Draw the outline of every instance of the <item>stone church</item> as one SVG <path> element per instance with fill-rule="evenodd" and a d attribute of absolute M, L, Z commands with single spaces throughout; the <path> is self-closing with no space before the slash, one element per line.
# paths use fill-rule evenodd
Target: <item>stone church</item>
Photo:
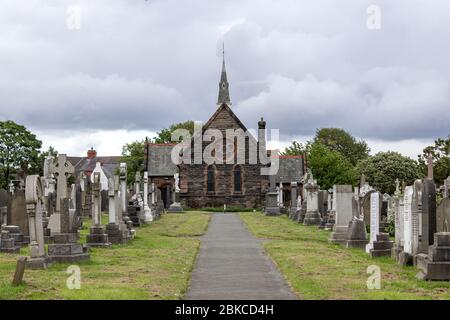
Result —
<path fill-rule="evenodd" d="M 146 144 L 146 169 L 152 182 L 160 189 L 165 206 L 167 207 L 173 202 L 174 178 L 175 173 L 179 173 L 180 203 L 186 208 L 222 207 L 224 205 L 251 208 L 259 208 L 264 205 L 265 194 L 268 189 L 268 176 L 262 175 L 260 170 L 264 165 L 258 155 L 257 161 L 249 161 L 249 147 L 263 148 L 266 154 L 265 134 L 261 134 L 266 127 L 266 123 L 262 118 L 258 123 L 258 141 L 250 133 L 245 136 L 245 162 L 237 165 L 235 160 L 232 164 L 222 163 L 207 164 L 204 160 L 201 164 L 188 164 L 182 163 L 176 166 L 171 159 L 171 154 L 174 144 Z M 223 147 L 225 156 L 227 145 L 234 144 L 234 150 L 237 150 L 236 141 L 227 141 L 225 129 L 242 129 L 244 133 L 249 131 L 232 110 L 225 62 L 223 58 L 216 108 L 210 118 L 203 125 L 203 133 L 208 129 L 216 129 L 221 131 L 224 138 Z M 277 185 L 283 190 L 283 200 L 290 203 L 290 182 L 300 183 L 304 173 L 304 163 L 301 157 L 280 157 L 279 168 L 276 178 Z M 202 151 L 207 147 L 210 142 L 202 142 Z"/>

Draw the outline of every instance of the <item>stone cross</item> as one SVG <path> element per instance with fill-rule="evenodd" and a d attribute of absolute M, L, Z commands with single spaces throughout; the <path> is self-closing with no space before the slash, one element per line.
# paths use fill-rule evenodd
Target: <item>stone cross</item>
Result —
<path fill-rule="evenodd" d="M 67 177 L 72 174 L 74 174 L 74 167 L 69 161 L 68 163 L 66 154 L 59 154 L 58 157 L 57 162 L 52 162 L 50 166 L 50 170 L 55 176 L 57 180 L 57 186 L 56 207 L 56 211 L 60 213 L 61 207 L 61 200 L 67 197 Z"/>
<path fill-rule="evenodd" d="M 433 179 L 433 158 L 430 154 L 427 159 L 427 164 L 428 172 L 427 176 L 429 179 Z"/>
<path fill-rule="evenodd" d="M 395 189 L 394 195 L 399 196 L 401 195 L 400 186 L 400 180 L 397 178 L 395 181 L 396 187 L 396 191 Z"/>
<path fill-rule="evenodd" d="M 116 204 L 115 198 L 116 194 L 115 189 L 115 183 L 114 178 L 109 178 L 108 181 L 108 198 L 109 204 L 108 202 L 109 216 L 109 223 L 113 224 L 117 224 L 118 222 L 117 212 L 115 204 Z"/>
<path fill-rule="evenodd" d="M 52 156 L 48 156 L 45 158 L 43 172 L 44 170 L 44 195 L 47 196 L 50 194 L 55 192 L 55 186 L 56 182 L 55 181 L 54 176 L 51 171 L 51 166 L 54 160 Z"/>
<path fill-rule="evenodd" d="M 95 226 L 100 226 L 101 224 L 101 192 L 100 173 L 98 172 L 94 172 L 93 175 L 93 206 L 92 214 L 93 224 Z"/>
<path fill-rule="evenodd" d="M 44 240 L 43 217 L 44 197 L 41 179 L 38 175 L 31 175 L 26 177 L 25 192 L 25 198 L 28 217 L 30 237 L 30 261 L 40 262 L 39 263 L 41 267 L 46 267 L 46 257 Z"/>
<path fill-rule="evenodd" d="M 274 175 L 270 175 L 269 178 L 269 192 L 275 192 L 276 190 L 276 184 L 275 180 L 276 176 Z"/>

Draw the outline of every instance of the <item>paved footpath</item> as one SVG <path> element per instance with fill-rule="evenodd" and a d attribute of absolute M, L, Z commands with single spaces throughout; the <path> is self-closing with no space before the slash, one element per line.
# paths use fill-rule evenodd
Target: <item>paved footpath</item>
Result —
<path fill-rule="evenodd" d="M 296 296 L 287 285 L 282 275 L 270 258 L 265 254 L 260 240 L 254 237 L 246 227 L 238 215 L 233 213 L 218 213 L 213 215 L 207 232 L 201 239 L 200 250 L 192 276 L 190 286 L 184 299 L 189 300 L 193 299 L 206 300 L 210 299 L 239 300 L 245 299 L 264 300 L 296 299 Z"/>

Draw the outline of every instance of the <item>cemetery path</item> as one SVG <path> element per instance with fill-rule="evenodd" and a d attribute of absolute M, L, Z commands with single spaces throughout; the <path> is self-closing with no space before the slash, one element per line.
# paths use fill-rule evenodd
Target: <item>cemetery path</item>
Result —
<path fill-rule="evenodd" d="M 207 233 L 202 237 L 200 250 L 185 299 L 189 300 L 196 299 L 200 300 L 217 299 L 229 300 L 233 299 L 240 300 L 246 299 L 259 300 L 266 300 L 297 299 L 296 295 L 291 291 L 282 275 L 274 263 L 264 252 L 261 241 L 252 235 L 238 215 L 233 213 L 215 213 L 212 217 Z"/>

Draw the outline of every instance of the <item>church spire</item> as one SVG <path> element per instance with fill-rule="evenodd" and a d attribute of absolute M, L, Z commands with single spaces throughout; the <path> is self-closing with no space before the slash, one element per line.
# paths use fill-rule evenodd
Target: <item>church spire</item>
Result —
<path fill-rule="evenodd" d="M 217 105 L 219 106 L 224 103 L 229 104 L 227 105 L 231 106 L 231 101 L 229 93 L 229 84 L 227 80 L 227 75 L 225 66 L 225 62 L 224 43 L 223 45 L 223 52 L 222 50 L 223 57 L 222 68 L 221 77 L 219 85 L 219 91 Z"/>

